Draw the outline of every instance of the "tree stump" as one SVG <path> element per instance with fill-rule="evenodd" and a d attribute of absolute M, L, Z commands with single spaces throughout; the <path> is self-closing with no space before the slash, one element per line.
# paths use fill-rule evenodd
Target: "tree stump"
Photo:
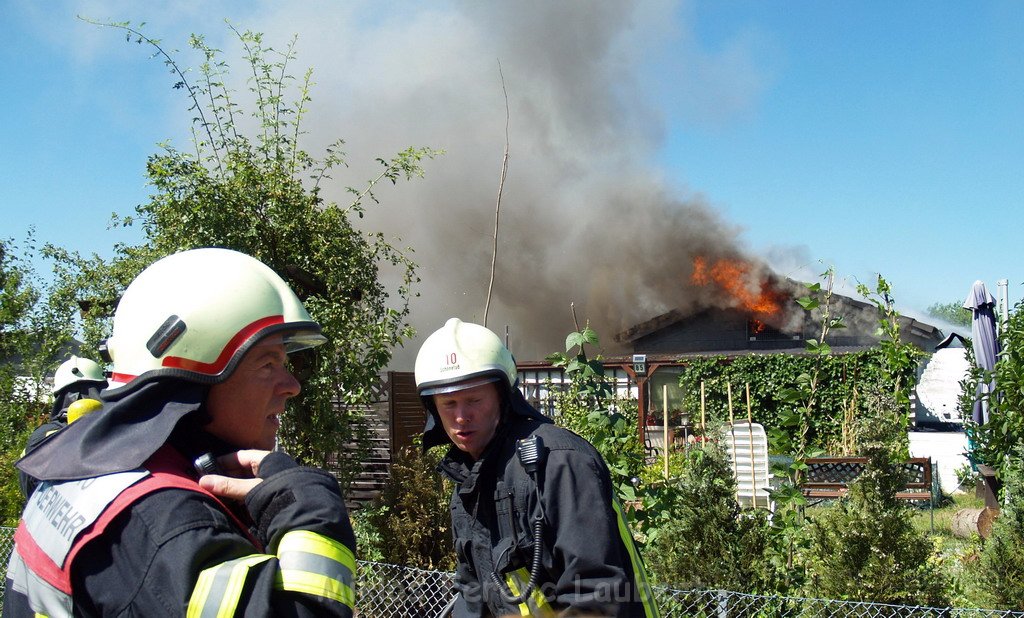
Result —
<path fill-rule="evenodd" d="M 999 513 L 998 509 L 989 507 L 981 508 L 960 509 L 956 511 L 951 521 L 951 533 L 958 538 L 968 538 L 975 533 L 986 539 L 991 533 L 992 525 Z"/>

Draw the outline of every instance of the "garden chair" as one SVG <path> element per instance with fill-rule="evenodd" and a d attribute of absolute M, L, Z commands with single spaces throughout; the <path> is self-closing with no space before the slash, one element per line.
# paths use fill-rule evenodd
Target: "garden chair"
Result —
<path fill-rule="evenodd" d="M 762 424 L 740 421 L 724 427 L 726 449 L 731 461 L 737 486 L 737 500 L 743 508 L 765 508 L 774 512 L 774 504 L 769 494 L 773 476 L 770 471 L 767 436 Z"/>

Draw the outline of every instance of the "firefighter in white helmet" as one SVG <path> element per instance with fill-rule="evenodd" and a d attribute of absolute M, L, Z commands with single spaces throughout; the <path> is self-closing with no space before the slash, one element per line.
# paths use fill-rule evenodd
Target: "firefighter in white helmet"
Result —
<path fill-rule="evenodd" d="M 553 615 L 564 611 L 576 615 L 648 617 L 657 615 L 642 563 L 616 501 L 606 465 L 590 442 L 555 424 L 528 403 L 517 387 L 517 369 L 509 349 L 486 327 L 452 318 L 425 340 L 418 353 L 415 368 L 416 387 L 429 414 L 422 442 L 425 449 L 446 444 L 450 447 L 438 469 L 456 484 L 450 504 L 457 563 L 453 616 Z"/>
<path fill-rule="evenodd" d="M 48 422 L 38 427 L 29 435 L 22 456 L 32 451 L 47 438 L 69 424 L 69 410 L 74 406 L 76 410 L 86 408 L 92 410 L 99 407 L 99 394 L 108 384 L 103 368 L 91 359 L 73 355 L 56 368 L 53 379 L 52 395 L 54 399 Z M 30 497 L 36 486 L 38 481 L 20 470 L 18 472 L 20 487 L 25 498 Z"/>
<path fill-rule="evenodd" d="M 320 329 L 285 282 L 260 261 L 234 251 L 208 248 L 181 252 L 155 262 L 133 281 L 118 303 L 107 348 L 113 364 L 112 387 L 102 394 L 104 409 L 68 426 L 19 462 L 18 467 L 42 481 L 23 513 L 7 574 L 3 616 L 69 616 L 130 615 L 142 616 L 225 615 L 352 616 L 355 539 L 336 479 L 326 472 L 298 466 L 285 452 L 272 452 L 286 400 L 299 394 L 300 385 L 288 369 L 288 353 L 324 342 Z"/>

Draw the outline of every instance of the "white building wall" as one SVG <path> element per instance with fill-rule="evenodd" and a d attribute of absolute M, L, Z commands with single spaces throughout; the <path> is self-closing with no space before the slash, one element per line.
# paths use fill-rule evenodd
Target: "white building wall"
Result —
<path fill-rule="evenodd" d="M 961 347 L 946 347 L 933 353 L 920 376 L 916 390 L 916 419 L 918 423 L 962 423 L 957 406 L 961 390 L 960 382 L 967 377 L 969 370 L 969 363 L 966 357 L 966 350 Z"/>

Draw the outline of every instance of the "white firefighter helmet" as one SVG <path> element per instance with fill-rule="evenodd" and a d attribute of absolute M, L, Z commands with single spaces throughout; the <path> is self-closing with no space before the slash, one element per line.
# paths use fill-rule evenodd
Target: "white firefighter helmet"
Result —
<path fill-rule="evenodd" d="M 512 355 L 496 334 L 481 325 L 464 322 L 457 318 L 451 318 L 439 329 L 430 335 L 420 347 L 415 364 L 415 377 L 418 393 L 424 398 L 439 394 L 471 388 L 489 382 L 500 381 L 510 390 L 517 383 L 517 369 Z"/>
<path fill-rule="evenodd" d="M 52 393 L 55 397 L 69 387 L 83 382 L 101 384 L 106 384 L 106 378 L 102 367 L 93 360 L 72 355 L 69 359 L 61 364 L 54 373 Z"/>
<path fill-rule="evenodd" d="M 155 377 L 176 377 L 206 384 L 220 383 L 230 375 L 243 355 L 254 343 L 272 333 L 282 334 L 288 353 L 324 343 L 320 327 L 310 316 L 294 293 L 279 275 L 255 258 L 235 251 L 219 248 L 204 248 L 180 252 L 158 260 L 138 275 L 125 291 L 114 314 L 112 335 L 107 342 L 107 351 L 113 363 L 113 386 L 143 382 Z"/>

